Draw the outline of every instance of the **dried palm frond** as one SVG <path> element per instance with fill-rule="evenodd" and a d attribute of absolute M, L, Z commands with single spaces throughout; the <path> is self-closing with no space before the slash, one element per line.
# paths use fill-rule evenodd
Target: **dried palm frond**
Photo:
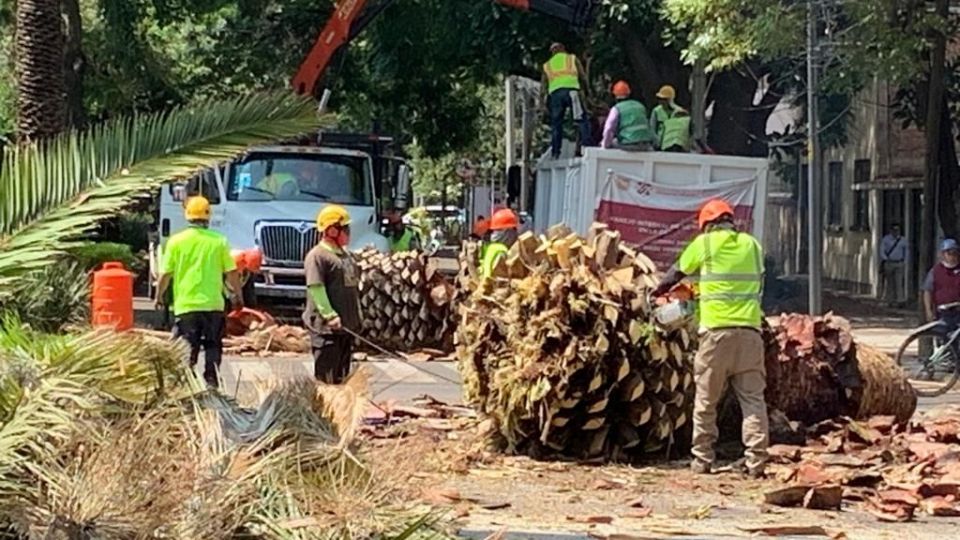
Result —
<path fill-rule="evenodd" d="M 180 343 L 149 340 L 137 334 L 99 330 L 76 334 L 55 335 L 39 333 L 24 327 L 15 318 L 8 318 L 0 322 L 0 370 L 10 369 L 31 371 L 34 377 L 58 376 L 72 379 L 112 399 L 130 403 L 141 403 L 154 398 L 160 390 L 183 379 L 185 351 Z"/>
<path fill-rule="evenodd" d="M 73 436 L 59 447 L 57 454 L 49 453 L 25 465 L 26 478 L 35 482 L 6 514 L 18 529 L 34 538 L 75 537 L 75 531 L 82 531 L 87 537 L 118 540 L 151 536 L 190 498 L 200 473 L 194 445 L 183 443 L 199 437 L 180 409 L 168 406 L 147 412 L 142 416 L 129 416 L 118 422 L 108 422 L 101 418 L 73 423 Z"/>

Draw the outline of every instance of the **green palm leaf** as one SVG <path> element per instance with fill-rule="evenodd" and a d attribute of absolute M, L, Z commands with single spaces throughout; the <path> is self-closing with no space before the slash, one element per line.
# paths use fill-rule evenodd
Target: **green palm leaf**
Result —
<path fill-rule="evenodd" d="M 218 102 L 207 102 L 162 113 L 115 120 L 82 133 L 69 133 L 43 145 L 12 148 L 4 154 L 0 174 L 0 295 L 9 280 L 25 272 L 51 263 L 83 233 L 89 231 L 99 221 L 115 214 L 135 198 L 148 195 L 164 182 L 190 176 L 201 170 L 238 156 L 252 146 L 295 136 L 319 128 L 323 122 L 316 114 L 310 100 L 294 96 L 286 90 Z"/>

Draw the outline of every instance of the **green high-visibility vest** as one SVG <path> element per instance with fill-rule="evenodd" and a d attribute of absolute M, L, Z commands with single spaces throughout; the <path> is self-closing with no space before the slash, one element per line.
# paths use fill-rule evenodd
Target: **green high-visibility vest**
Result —
<path fill-rule="evenodd" d="M 749 234 L 726 229 L 719 229 L 699 235 L 682 252 L 677 267 L 684 274 L 694 276 L 699 273 L 699 313 L 701 326 L 710 329 L 730 327 L 743 327 L 760 328 L 763 315 L 761 305 L 763 270 L 763 260 L 762 249 L 758 241 Z"/>
<path fill-rule="evenodd" d="M 657 132 L 655 135 L 658 149 L 665 149 L 677 146 L 686 149 L 690 149 L 690 130 L 691 118 L 687 115 L 677 115 L 677 109 L 665 107 L 661 104 L 654 108 L 652 113 L 656 120 L 656 126 Z"/>
<path fill-rule="evenodd" d="M 619 118 L 618 131 L 616 136 L 618 143 L 626 145 L 653 141 L 653 135 L 650 126 L 646 108 L 643 104 L 636 100 L 629 99 L 618 102 L 615 106 L 618 112 Z"/>
<path fill-rule="evenodd" d="M 502 243 L 491 242 L 484 245 L 482 252 L 481 267 L 480 267 L 482 276 L 486 278 L 492 277 L 494 268 L 497 262 L 501 256 L 505 256 L 509 250 L 508 246 Z"/>
<path fill-rule="evenodd" d="M 668 149 L 676 146 L 688 151 L 690 147 L 690 134 L 691 118 L 688 116 L 678 116 L 674 115 L 666 120 L 664 124 L 663 134 L 661 140 L 661 149 Z"/>
<path fill-rule="evenodd" d="M 548 93 L 552 93 L 557 90 L 562 89 L 567 89 L 580 90 L 579 76 L 576 64 L 576 57 L 572 54 L 560 52 L 554 55 L 543 66 L 548 82 Z"/>
<path fill-rule="evenodd" d="M 413 245 L 411 245 L 415 238 L 415 234 L 409 227 L 405 227 L 404 233 L 398 238 L 392 235 L 388 237 L 389 246 L 392 253 L 400 252 L 411 251 Z"/>

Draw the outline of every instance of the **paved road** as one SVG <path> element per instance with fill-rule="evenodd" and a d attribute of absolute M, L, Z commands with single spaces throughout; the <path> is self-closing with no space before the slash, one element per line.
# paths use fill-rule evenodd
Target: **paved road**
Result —
<path fill-rule="evenodd" d="M 374 359 L 356 364 L 366 366 L 372 371 L 373 391 L 377 401 L 387 400 L 408 401 L 425 394 L 449 403 L 458 403 L 462 401 L 462 397 L 456 365 L 451 362 L 420 362 L 409 364 L 396 360 Z M 297 357 L 263 358 L 229 357 L 224 360 L 224 390 L 232 394 L 239 389 L 237 396 L 242 399 L 249 399 L 256 395 L 255 388 L 256 382 L 276 378 L 309 377 L 312 373 L 312 361 L 309 356 Z M 856 339 L 860 342 L 866 343 L 892 355 L 915 323 L 909 319 L 900 317 L 879 316 L 851 318 Z M 960 387 L 945 395 L 935 398 L 921 398 L 918 408 L 920 412 L 944 405 L 960 405 Z"/>
<path fill-rule="evenodd" d="M 425 394 L 448 403 L 457 403 L 461 401 L 460 381 L 455 362 L 420 362 L 408 364 L 397 360 L 375 359 L 370 361 L 354 363 L 356 367 L 363 366 L 370 370 L 374 397 L 378 401 L 391 400 L 408 401 Z M 313 377 L 313 360 L 309 356 L 265 358 L 225 357 L 222 376 L 225 392 L 235 394 L 243 401 L 256 395 L 256 383 L 276 379 L 286 379 L 300 377 Z"/>

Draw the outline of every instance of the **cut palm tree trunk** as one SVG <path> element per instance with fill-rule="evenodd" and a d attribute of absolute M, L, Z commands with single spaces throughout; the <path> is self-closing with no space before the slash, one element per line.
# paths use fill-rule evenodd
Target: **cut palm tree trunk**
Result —
<path fill-rule="evenodd" d="M 425 255 L 417 252 L 383 253 L 373 249 L 365 249 L 356 254 L 361 273 L 360 298 L 362 321 L 362 336 L 380 346 L 400 351 L 409 351 L 425 347 L 449 349 L 452 343 L 453 319 L 451 312 L 454 287 L 448 280 L 430 266 Z"/>
<path fill-rule="evenodd" d="M 694 331 L 690 326 L 667 332 L 654 325 L 647 295 L 656 282 L 655 266 L 646 256 L 620 244 L 620 234 L 596 223 L 587 238 L 578 237 L 563 226 L 551 229 L 546 237 L 525 233 L 494 269 L 495 279 L 477 278 L 474 255 L 461 276 L 470 293 L 460 306 L 460 323 L 457 330 L 457 353 L 466 399 L 495 425 L 490 437 L 504 441 L 508 450 L 542 457 L 559 456 L 599 460 L 608 459 L 627 460 L 646 453 L 666 450 L 690 419 L 693 390 L 692 360 L 695 347 Z"/>
<path fill-rule="evenodd" d="M 776 325 L 765 328 L 767 383 L 766 397 L 769 407 L 783 411 L 789 419 L 809 424 L 843 415 L 856 418 L 867 418 L 874 415 L 892 415 L 902 422 L 908 420 L 915 410 L 917 401 L 916 395 L 903 374 L 890 357 L 872 348 L 854 342 L 848 320 L 831 314 L 819 318 L 801 314 L 783 314 Z"/>

